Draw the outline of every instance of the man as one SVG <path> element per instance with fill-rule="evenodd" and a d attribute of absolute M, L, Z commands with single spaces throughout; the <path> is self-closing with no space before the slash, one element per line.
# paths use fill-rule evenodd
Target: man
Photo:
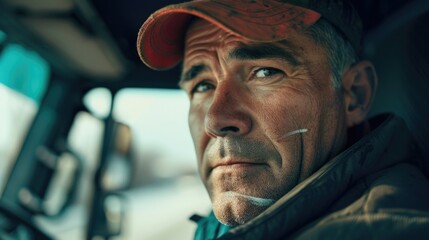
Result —
<path fill-rule="evenodd" d="M 366 119 L 377 85 L 377 76 L 371 62 L 359 60 L 358 55 L 361 31 L 361 23 L 354 9 L 346 2 L 335 0 L 292 0 L 288 1 L 268 0 L 201 0 L 170 6 L 156 12 L 143 25 L 139 33 L 138 50 L 142 61 L 151 68 L 161 70 L 170 68 L 183 60 L 183 71 L 179 85 L 188 94 L 190 101 L 189 124 L 197 155 L 199 172 L 210 196 L 214 214 L 199 220 L 195 239 L 283 239 L 287 238 L 310 239 L 316 238 L 343 239 L 368 237 L 385 239 L 429 236 L 429 183 L 417 166 L 419 158 L 410 134 L 400 119 L 392 115 L 380 116 L 370 121 Z"/>

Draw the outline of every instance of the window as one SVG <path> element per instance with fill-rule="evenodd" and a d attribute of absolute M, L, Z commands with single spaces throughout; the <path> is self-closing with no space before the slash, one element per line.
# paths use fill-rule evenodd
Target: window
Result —
<path fill-rule="evenodd" d="M 16 158 L 31 123 L 38 109 L 38 106 L 46 89 L 50 75 L 50 68 L 47 62 L 35 52 L 29 50 L 18 44 L 9 42 L 7 36 L 4 32 L 0 31 L 0 134 L 0 193 L 2 192 L 8 173 Z"/>
<path fill-rule="evenodd" d="M 202 184 L 197 173 L 197 162 L 193 144 L 188 127 L 187 118 L 189 104 L 186 94 L 180 90 L 138 89 L 124 89 L 117 94 L 114 104 L 113 115 L 116 120 L 129 126 L 132 132 L 132 143 L 136 176 L 133 179 L 134 190 L 126 192 L 128 208 L 126 220 L 128 224 L 125 233 L 125 239 L 192 239 L 196 225 L 187 219 L 194 213 L 206 215 L 210 208 L 210 202 L 207 193 Z"/>
<path fill-rule="evenodd" d="M 119 188 L 119 194 L 125 198 L 125 209 L 121 235 L 116 239 L 127 239 L 131 240 L 146 239 L 168 240 L 173 239 L 192 239 L 197 224 L 187 219 L 193 214 L 206 215 L 210 208 L 210 201 L 197 173 L 196 157 L 187 124 L 188 100 L 185 94 L 181 90 L 125 89 L 118 92 L 113 103 L 113 117 L 123 131 L 116 135 L 115 151 L 109 156 L 107 168 L 108 175 L 102 182 L 114 189 L 123 183 L 122 178 L 130 182 L 129 188 L 123 189 Z M 88 217 L 88 205 L 91 198 L 93 178 L 100 158 L 100 153 L 104 136 L 104 121 L 111 104 L 111 93 L 106 89 L 92 89 L 84 98 L 84 102 L 89 112 L 80 112 L 76 116 L 68 137 L 68 143 L 72 150 L 81 156 L 84 161 L 84 171 L 80 180 L 78 197 L 73 207 L 60 218 L 50 219 L 39 219 L 38 223 L 54 237 L 65 240 L 84 239 Z M 108 201 L 106 208 L 115 211 L 118 206 L 114 201 Z M 131 165 L 131 172 L 128 164 L 123 164 L 124 160 Z"/>

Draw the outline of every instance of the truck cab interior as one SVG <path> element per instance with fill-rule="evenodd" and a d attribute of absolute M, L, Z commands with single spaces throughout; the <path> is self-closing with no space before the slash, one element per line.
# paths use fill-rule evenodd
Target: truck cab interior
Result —
<path fill-rule="evenodd" d="M 193 213 L 206 214 L 210 211 L 210 202 L 196 170 L 196 159 L 187 126 L 187 96 L 177 88 L 180 66 L 162 73 L 154 71 L 140 63 L 136 49 L 136 37 L 140 26 L 151 13 L 168 4 L 180 2 L 176 0 L 140 1 L 131 0 L 115 1 L 87 0 L 0 0 L 0 239 L 191 239 L 195 226 L 188 219 Z M 371 115 L 387 112 L 393 112 L 403 117 L 426 157 L 426 165 L 421 166 L 429 176 L 429 63 L 429 0 L 352 0 L 364 21 L 364 34 L 362 56 L 374 63 L 379 75 L 379 86 Z"/>

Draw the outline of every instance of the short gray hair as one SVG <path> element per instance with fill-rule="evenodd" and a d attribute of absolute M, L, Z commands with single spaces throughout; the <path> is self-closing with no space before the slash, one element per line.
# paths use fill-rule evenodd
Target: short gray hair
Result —
<path fill-rule="evenodd" d="M 322 18 L 316 23 L 308 29 L 306 31 L 315 41 L 326 49 L 331 69 L 333 86 L 337 89 L 341 88 L 342 82 L 342 76 L 345 70 L 353 64 L 358 62 L 359 58 L 355 50 L 352 46 L 350 42 L 345 39 L 340 32 L 333 27 L 329 22 Z"/>

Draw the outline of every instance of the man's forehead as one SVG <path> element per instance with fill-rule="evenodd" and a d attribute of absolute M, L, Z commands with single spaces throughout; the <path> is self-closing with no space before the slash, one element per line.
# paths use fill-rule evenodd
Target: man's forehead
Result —
<path fill-rule="evenodd" d="M 232 31 L 229 31 L 219 27 L 219 26 L 208 21 L 200 18 L 195 17 L 190 21 L 189 25 L 186 30 L 185 39 L 185 48 L 188 41 L 196 37 L 201 37 L 201 34 L 209 29 L 213 30 L 209 33 L 217 33 L 219 38 L 228 35 L 234 36 L 242 42 L 247 43 L 245 42 L 252 43 L 287 43 L 284 45 L 291 45 L 287 39 L 295 35 L 300 35 L 304 33 L 302 29 L 296 30 L 291 30 L 282 40 L 269 42 L 271 41 L 254 41 L 244 38 L 240 35 Z"/>
<path fill-rule="evenodd" d="M 298 47 L 289 40 L 285 40 L 274 42 L 259 42 L 248 40 L 227 32 L 204 20 L 199 19 L 195 19 L 188 29 L 185 46 L 184 63 L 182 69 L 181 79 L 179 85 L 182 85 L 192 79 L 205 72 L 210 71 L 211 67 L 207 55 L 201 54 L 201 52 L 205 53 L 210 52 L 215 55 L 222 54 L 222 57 L 227 60 L 248 61 L 254 61 L 270 59 L 278 59 L 285 63 L 296 67 L 302 65 L 301 53 Z M 217 52 L 219 45 L 223 45 L 222 53 Z M 230 44 L 222 43 L 223 39 Z M 228 38 L 229 35 L 233 37 Z"/>
<path fill-rule="evenodd" d="M 289 37 L 281 41 L 269 42 L 259 42 L 245 39 L 237 35 L 232 32 L 228 32 L 209 22 L 203 19 L 195 18 L 190 24 L 187 30 L 185 44 L 184 68 L 187 62 L 189 53 L 194 53 L 194 48 L 203 47 L 206 51 L 208 48 L 215 48 L 220 46 L 224 46 L 226 50 L 225 53 L 229 58 L 238 59 L 261 59 L 265 57 L 273 58 L 276 57 L 287 58 L 290 63 L 294 65 L 300 64 L 298 60 L 293 58 L 299 58 L 304 47 L 300 46 L 303 42 L 316 43 L 313 41 L 301 41 L 305 38 L 310 39 L 310 36 L 301 32 L 291 32 Z"/>

